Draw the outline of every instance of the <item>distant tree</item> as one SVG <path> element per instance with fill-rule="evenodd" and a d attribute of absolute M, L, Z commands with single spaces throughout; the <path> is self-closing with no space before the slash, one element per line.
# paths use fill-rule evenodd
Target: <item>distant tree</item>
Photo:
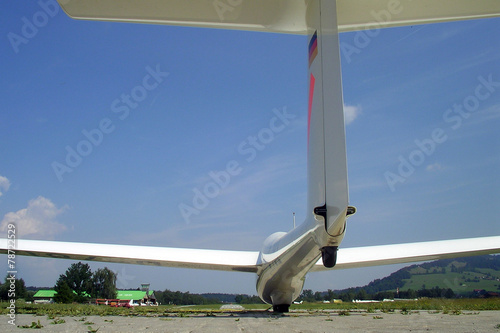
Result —
<path fill-rule="evenodd" d="M 412 299 L 414 299 L 418 297 L 418 293 L 414 290 L 410 289 L 407 292 L 407 298 Z"/>
<path fill-rule="evenodd" d="M 368 295 L 364 289 L 360 289 L 357 293 L 355 298 L 358 300 L 364 300 L 368 299 Z"/>
<path fill-rule="evenodd" d="M 57 303 L 64 303 L 66 304 L 71 303 L 75 300 L 76 296 L 75 294 L 64 279 L 59 279 L 56 284 L 55 288 L 53 289 L 57 292 L 54 296 L 54 301 Z"/>
<path fill-rule="evenodd" d="M 451 288 L 449 288 L 445 291 L 444 296 L 446 298 L 454 298 L 455 296 L 455 294 Z"/>
<path fill-rule="evenodd" d="M 347 292 L 341 294 L 340 297 L 344 302 L 350 302 L 354 299 L 355 299 L 356 294 L 355 293 L 355 289 L 353 288 L 349 288 L 347 291 Z"/>
<path fill-rule="evenodd" d="M 33 297 L 36 292 L 31 290 L 27 290 L 26 296 L 25 299 L 27 302 L 32 302 L 34 301 L 34 297 Z"/>
<path fill-rule="evenodd" d="M 99 269 L 92 274 L 92 296 L 98 298 L 115 299 L 117 294 L 116 283 L 117 278 L 117 274 L 106 267 L 105 268 Z"/>
<path fill-rule="evenodd" d="M 212 298 L 207 298 L 197 294 L 191 294 L 188 292 L 184 292 L 176 291 L 174 292 L 167 289 L 163 291 L 155 291 L 155 295 L 158 302 L 162 304 L 190 305 L 216 304 L 221 302 L 217 300 Z M 241 296 L 239 299 L 242 300 Z"/>
<path fill-rule="evenodd" d="M 395 292 L 391 291 L 382 291 L 384 292 L 379 292 L 374 295 L 373 294 L 373 299 L 380 300 L 387 299 L 391 299 L 395 298 Z"/>
<path fill-rule="evenodd" d="M 317 301 L 322 301 L 324 298 L 322 293 L 318 291 L 314 293 L 314 300 Z"/>
<path fill-rule="evenodd" d="M 89 264 L 78 263 L 74 263 L 66 270 L 65 274 L 60 275 L 59 279 L 56 283 L 56 286 L 62 286 L 62 282 L 66 282 L 67 286 L 76 293 L 75 301 L 80 303 L 86 301 L 85 293 L 86 294 L 90 295 L 92 288 L 92 274 Z"/>
<path fill-rule="evenodd" d="M 324 299 L 330 301 L 338 297 L 337 296 L 331 289 L 328 289 L 327 294 L 326 294 Z"/>
<path fill-rule="evenodd" d="M 5 300 L 14 299 L 18 299 L 20 298 L 25 299 L 27 295 L 27 290 L 23 279 L 18 279 L 7 274 L 5 278 L 4 282 L 0 287 L 0 299 Z"/>
<path fill-rule="evenodd" d="M 261 304 L 263 303 L 261 299 L 257 296 L 241 295 L 237 295 L 235 298 L 236 303 L 241 304 Z"/>
<path fill-rule="evenodd" d="M 314 296 L 312 290 L 308 289 L 304 289 L 301 294 L 299 298 L 301 300 L 308 302 L 314 302 Z"/>

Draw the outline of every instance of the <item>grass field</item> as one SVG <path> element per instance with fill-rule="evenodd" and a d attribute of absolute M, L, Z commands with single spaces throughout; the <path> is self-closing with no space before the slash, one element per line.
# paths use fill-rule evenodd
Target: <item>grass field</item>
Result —
<path fill-rule="evenodd" d="M 451 288 L 456 293 L 460 293 L 471 292 L 475 289 L 493 291 L 500 291 L 500 281 L 496 281 L 500 278 L 500 272 L 490 269 L 477 269 L 477 272 L 470 272 L 458 273 L 450 272 L 447 268 L 446 273 L 423 274 L 421 275 L 413 275 L 411 279 L 404 280 L 406 284 L 399 290 L 406 290 L 410 289 L 417 290 L 422 289 L 423 285 L 428 289 L 437 286 L 441 288 Z"/>
<path fill-rule="evenodd" d="M 125 316 L 177 316 L 200 315 L 210 315 L 220 313 L 254 311 L 265 311 L 271 307 L 267 304 L 256 304 L 244 305 L 245 310 L 220 310 L 221 305 L 185 306 L 168 306 L 123 308 L 116 308 L 108 306 L 103 306 L 79 304 L 28 304 L 20 302 L 16 305 L 16 314 L 23 314 L 46 315 L 52 318 L 63 316 L 108 316 L 112 315 Z M 378 311 L 387 312 L 402 311 L 400 312 L 421 310 L 436 311 L 447 313 L 457 313 L 461 311 L 473 311 L 500 310 L 500 298 L 491 298 L 489 299 L 423 299 L 415 301 L 403 301 L 372 303 L 353 303 L 349 302 L 325 304 L 321 303 L 306 303 L 298 305 L 292 305 L 291 311 L 315 312 L 320 311 L 360 311 L 373 312 Z M 8 303 L 4 302 L 0 304 L 0 314 L 8 314 Z"/>

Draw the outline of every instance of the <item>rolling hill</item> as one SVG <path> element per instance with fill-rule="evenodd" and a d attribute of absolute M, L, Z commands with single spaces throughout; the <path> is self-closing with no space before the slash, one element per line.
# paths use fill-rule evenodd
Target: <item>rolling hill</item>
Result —
<path fill-rule="evenodd" d="M 335 294 L 341 294 L 347 292 L 362 292 L 371 295 L 383 292 L 388 292 L 430 289 L 436 288 L 443 289 L 451 289 L 455 295 L 462 296 L 473 296 L 478 293 L 478 290 L 483 290 L 491 292 L 500 292 L 500 256 L 490 255 L 470 257 L 451 259 L 446 259 L 415 265 L 408 266 L 401 269 L 382 279 L 377 279 L 362 287 L 352 288 L 341 290 L 335 290 Z"/>

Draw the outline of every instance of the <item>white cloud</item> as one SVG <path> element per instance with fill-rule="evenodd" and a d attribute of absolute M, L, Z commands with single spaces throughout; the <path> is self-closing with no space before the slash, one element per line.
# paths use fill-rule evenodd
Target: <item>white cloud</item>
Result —
<path fill-rule="evenodd" d="M 3 194 L 2 189 L 4 192 L 8 191 L 8 190 L 10 186 L 10 181 L 5 177 L 0 175 L 0 196 L 4 195 Z"/>
<path fill-rule="evenodd" d="M 426 171 L 432 172 L 435 171 L 440 171 L 444 169 L 444 168 L 441 164 L 437 163 L 433 163 L 435 164 L 428 165 L 426 168 Z"/>
<path fill-rule="evenodd" d="M 361 107 L 359 106 L 344 105 L 344 110 L 345 124 L 348 125 L 354 121 L 359 115 L 361 112 Z"/>
<path fill-rule="evenodd" d="M 27 208 L 22 209 L 16 212 L 10 212 L 5 215 L 0 225 L 0 230 L 6 231 L 10 222 L 16 224 L 16 236 L 19 237 L 30 235 L 40 237 L 51 237 L 56 234 L 66 230 L 65 226 L 57 222 L 56 219 L 67 207 L 57 208 L 55 204 L 49 199 L 40 196 L 37 198 L 29 201 Z"/>

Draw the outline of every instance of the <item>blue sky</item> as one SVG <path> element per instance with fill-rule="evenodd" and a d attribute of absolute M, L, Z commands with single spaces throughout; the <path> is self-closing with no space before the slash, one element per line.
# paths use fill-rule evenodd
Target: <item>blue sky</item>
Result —
<path fill-rule="evenodd" d="M 306 202 L 307 80 L 307 38 L 303 36 L 70 20 L 61 10 L 47 13 L 36 1 L 2 2 L 0 14 L 3 106 L 0 115 L 0 226 L 4 233 L 7 221 L 16 220 L 18 232 L 25 238 L 72 241 L 257 251 L 268 234 L 292 228 L 292 212 L 296 213 L 298 223 L 304 219 Z M 368 37 L 357 32 L 341 34 L 344 98 L 349 121 L 346 130 L 351 204 L 359 210 L 348 222 L 347 234 L 342 245 L 346 247 L 494 235 L 499 235 L 500 101 L 500 19 L 482 20 L 379 30 L 376 36 Z M 107 265 L 119 273 L 118 288 L 137 288 L 141 282 L 151 282 L 152 288 L 202 292 L 254 293 L 255 277 L 249 274 L 91 263 L 93 270 Z M 361 285 L 392 272 L 398 266 L 309 274 L 305 288 L 323 290 Z M 19 272 L 28 285 L 51 286 L 69 265 L 69 261 L 17 257 Z M 236 160 L 237 172 L 187 219 L 179 207 L 192 206 L 195 194 L 213 181 L 211 174 L 226 170 Z M 294 116 L 259 149 L 249 154 L 250 138 L 269 128 L 271 119 L 284 112 Z"/>

